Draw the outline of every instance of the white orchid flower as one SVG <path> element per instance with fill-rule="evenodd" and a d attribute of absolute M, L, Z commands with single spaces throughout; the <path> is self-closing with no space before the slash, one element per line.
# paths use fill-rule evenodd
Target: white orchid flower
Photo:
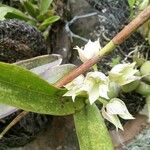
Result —
<path fill-rule="evenodd" d="M 84 47 L 84 48 L 81 47 L 80 49 L 77 45 L 74 49 L 78 49 L 77 50 L 79 54 L 80 60 L 83 62 L 87 61 L 87 60 L 92 58 L 93 57 L 98 55 L 99 53 L 99 51 L 101 48 L 99 41 L 99 38 L 97 41 L 93 42 L 90 40 L 88 42 Z"/>
<path fill-rule="evenodd" d="M 133 62 L 133 63 L 119 64 L 113 67 L 109 73 L 109 77 L 111 81 L 113 81 L 117 83 L 121 86 L 132 82 L 136 80 L 138 80 L 141 78 L 135 75 L 138 71 L 139 70 L 135 69 L 135 64 L 137 63 Z"/>
<path fill-rule="evenodd" d="M 135 119 L 129 112 L 124 102 L 121 100 L 117 98 L 113 98 L 113 100 L 112 98 L 108 104 L 102 108 L 102 113 L 103 117 L 115 125 L 117 129 L 119 129 L 117 128 L 123 129 L 118 117 L 119 116 L 124 119 L 126 120 Z"/>
<path fill-rule="evenodd" d="M 84 77 L 85 76 L 81 75 L 76 78 L 71 82 L 64 86 L 68 91 L 62 96 L 71 96 L 73 101 L 74 101 L 76 96 L 80 94 L 83 90 L 82 89 L 84 78 Z"/>
<path fill-rule="evenodd" d="M 109 81 L 108 78 L 105 76 L 106 75 L 100 72 L 96 71 L 94 72 L 89 72 L 86 77 L 84 81 L 84 85 L 83 89 L 88 92 L 90 104 L 93 104 L 99 97 L 103 97 L 104 98 L 109 99 L 108 94 L 107 96 L 108 88 Z"/>
<path fill-rule="evenodd" d="M 129 112 L 124 102 L 118 98 L 115 98 L 111 99 L 111 101 L 106 105 L 106 109 L 109 114 L 115 114 L 120 116 L 121 118 L 126 119 L 135 119 Z"/>
<path fill-rule="evenodd" d="M 107 112 L 105 109 L 105 107 L 103 107 L 102 110 L 102 116 L 107 120 L 113 124 L 114 124 L 117 130 L 119 129 L 123 130 L 123 127 L 117 115 L 113 115 L 108 113 Z"/>

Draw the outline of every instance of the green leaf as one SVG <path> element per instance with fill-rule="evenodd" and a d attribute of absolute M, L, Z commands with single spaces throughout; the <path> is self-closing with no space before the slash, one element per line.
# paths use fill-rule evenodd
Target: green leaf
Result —
<path fill-rule="evenodd" d="M 30 15 L 35 18 L 39 15 L 39 11 L 37 7 L 35 6 L 37 5 L 32 4 L 30 1 L 26 0 L 21 0 L 22 3 L 26 10 L 29 14 Z"/>
<path fill-rule="evenodd" d="M 19 10 L 16 9 L 12 7 L 2 5 L 0 8 L 0 20 L 4 20 L 6 18 L 12 18 L 10 19 L 14 18 L 18 18 L 26 21 L 29 20 L 30 20 L 29 17 Z"/>
<path fill-rule="evenodd" d="M 42 77 L 40 78 L 42 78 L 48 82 L 52 84 L 56 83 L 57 81 L 67 74 L 69 73 L 67 72 L 69 72 L 76 67 L 74 66 L 76 65 L 70 64 L 63 64 L 65 65 L 55 66 L 50 68 L 44 71 L 44 72 L 38 75 Z"/>
<path fill-rule="evenodd" d="M 52 54 L 50 55 L 46 55 L 40 56 L 25 60 L 17 62 L 18 63 L 13 63 L 15 64 L 23 67 L 27 69 L 31 69 L 29 70 L 37 74 L 39 74 L 44 72 L 45 75 L 45 71 L 46 71 L 51 68 L 55 66 L 61 65 L 59 64 L 62 62 L 62 58 L 61 55 L 56 54 Z M 14 107 L 8 105 L 2 104 L 0 104 L 0 119 L 5 117 L 18 110 Z M 56 77 L 58 77 L 58 75 L 53 73 L 56 73 L 56 71 L 52 72 L 48 72 L 50 73 L 49 75 L 53 77 L 56 81 Z M 71 71 L 64 68 L 63 69 L 62 71 L 69 71 Z M 63 73 L 61 71 L 61 73 L 62 75 Z M 59 70 L 58 67 L 57 70 Z M 54 74 L 54 76 L 51 75 Z M 47 77 L 51 78 L 49 76 Z"/>
<path fill-rule="evenodd" d="M 146 77 L 143 78 L 145 79 L 144 80 L 150 83 L 150 61 L 145 61 L 147 62 L 144 62 L 140 69 L 141 75 Z"/>
<path fill-rule="evenodd" d="M 59 89 L 51 85 L 47 82 L 45 81 L 35 74 L 34 74 L 27 70 L 15 65 L 0 62 L 0 103 L 4 103 L 5 104 L 23 109 L 23 110 L 35 112 L 43 114 L 59 115 L 67 115 L 75 113 L 75 111 L 80 110 L 84 105 L 83 98 L 82 100 L 77 99 L 75 103 L 73 103 L 71 99 L 61 96 L 67 91 Z"/>
<path fill-rule="evenodd" d="M 52 10 L 48 10 L 46 13 L 38 15 L 37 18 L 37 19 L 39 22 L 43 22 L 43 21 L 51 16 L 53 16 L 55 12 L 54 9 L 50 9 Z"/>
<path fill-rule="evenodd" d="M 45 55 L 39 56 L 29 59 L 24 60 L 14 63 L 15 64 L 24 68 L 29 69 L 27 70 L 31 70 L 35 73 L 38 74 L 38 72 L 40 73 L 49 68 L 56 66 L 61 64 L 62 60 L 62 59 L 61 55 L 56 54 L 53 54 L 49 55 Z M 36 67 L 38 71 L 37 72 L 35 71 L 36 69 Z M 41 70 L 41 71 L 39 71 L 39 67 Z M 44 70 L 42 71 L 42 67 Z"/>
<path fill-rule="evenodd" d="M 61 18 L 58 16 L 52 16 L 47 19 L 45 20 L 44 21 L 39 27 L 39 31 L 40 29 L 41 31 L 45 29 L 50 25 L 55 22 L 59 20 Z"/>
<path fill-rule="evenodd" d="M 128 0 L 128 3 L 131 9 L 133 9 L 133 7 L 136 2 L 136 0 Z"/>
<path fill-rule="evenodd" d="M 80 148 L 80 150 L 112 150 L 114 149 L 112 143 L 112 142 L 107 129 L 105 125 L 104 121 L 98 109 L 95 104 L 91 105 L 88 105 L 81 110 L 80 112 L 76 112 L 74 115 L 74 118 L 76 130 L 79 142 Z"/>
<path fill-rule="evenodd" d="M 149 120 L 150 122 L 150 96 L 149 94 L 146 98 L 146 102 L 148 110 L 148 114 Z"/>
<path fill-rule="evenodd" d="M 145 96 L 150 95 L 150 85 L 143 82 L 140 82 L 139 86 L 137 87 L 136 92 L 140 94 Z"/>
<path fill-rule="evenodd" d="M 54 0 L 40 0 L 39 3 L 40 14 L 42 14 L 46 13 L 50 6 L 53 1 Z"/>

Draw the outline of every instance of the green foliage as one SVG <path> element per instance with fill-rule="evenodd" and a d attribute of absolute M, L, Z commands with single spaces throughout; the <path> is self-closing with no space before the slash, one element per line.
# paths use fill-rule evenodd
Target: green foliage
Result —
<path fill-rule="evenodd" d="M 113 67 L 118 64 L 120 63 L 121 59 L 121 58 L 122 57 L 118 56 L 114 58 L 112 58 L 110 65 L 112 67 Z"/>
<path fill-rule="evenodd" d="M 39 0 L 39 5 L 40 13 L 41 15 L 46 13 L 48 10 L 53 1 L 54 0 Z"/>
<path fill-rule="evenodd" d="M 13 14 L 17 17 L 16 18 L 27 21 L 28 20 L 30 20 L 30 18 L 22 12 L 21 11 L 11 7 L 4 5 L 0 5 L 0 20 L 4 20 L 6 17 L 7 19 L 7 17 L 8 14 L 8 12 L 10 17 L 8 17 L 9 18 L 13 18 L 10 14 L 14 15 Z"/>
<path fill-rule="evenodd" d="M 148 110 L 149 120 L 150 122 L 150 95 L 149 95 L 147 96 L 146 97 L 146 102 Z"/>
<path fill-rule="evenodd" d="M 150 83 L 150 61 L 146 61 L 145 64 L 144 62 L 140 69 L 141 75 L 145 76 L 144 79 L 146 81 Z"/>
<path fill-rule="evenodd" d="M 128 3 L 130 7 L 130 9 L 134 9 L 133 8 L 136 2 L 136 0 L 128 0 Z"/>
<path fill-rule="evenodd" d="M 37 28 L 43 32 L 45 32 L 44 34 L 47 38 L 48 34 L 47 30 L 50 25 L 51 25 L 55 22 L 59 20 L 60 18 L 59 16 L 55 15 L 55 11 L 53 10 L 52 5 L 53 0 L 42 0 L 38 1 L 28 0 L 20 0 L 20 2 L 23 8 L 22 10 L 19 10 L 15 8 L 0 4 L 0 20 L 9 19 L 17 18 L 18 19 L 23 20 L 31 24 L 32 25 L 36 26 Z"/>
<path fill-rule="evenodd" d="M 130 8 L 130 17 L 132 17 L 132 18 L 143 10 L 147 7 L 150 6 L 150 0 L 128 0 L 128 1 Z M 146 23 L 142 25 L 139 29 L 139 31 L 143 36 L 144 37 L 146 38 L 146 41 L 147 39 L 150 45 L 150 21 L 147 21 Z M 136 7 L 136 9 L 133 8 Z"/>
<path fill-rule="evenodd" d="M 1 73 L 0 76 L 0 102 L 3 103 L 23 109 L 23 110 L 35 112 L 43 114 L 60 115 L 67 115 L 75 113 L 75 111 L 80 110 L 84 105 L 83 100 L 77 100 L 74 104 L 71 99 L 62 96 L 65 92 L 65 90 L 63 90 L 56 88 L 36 75 L 27 70 L 15 65 L 0 62 L 0 66 Z"/>
<path fill-rule="evenodd" d="M 80 150 L 100 150 L 98 149 L 105 150 L 112 150 L 114 149 L 108 132 L 103 119 L 98 109 L 95 104 L 91 105 L 86 105 L 80 112 L 76 112 L 74 115 L 75 126 L 79 142 L 80 146 Z"/>

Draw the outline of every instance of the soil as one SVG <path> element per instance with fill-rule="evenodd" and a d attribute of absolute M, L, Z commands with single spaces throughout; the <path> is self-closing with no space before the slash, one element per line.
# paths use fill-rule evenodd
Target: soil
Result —
<path fill-rule="evenodd" d="M 73 63 L 77 65 L 81 64 L 76 51 L 72 49 L 75 45 L 82 46 L 86 43 L 85 40 L 90 40 L 88 39 L 97 40 L 98 37 L 102 47 L 118 32 L 130 21 L 129 16 L 130 14 L 128 5 L 127 0 L 68 0 L 61 0 L 65 3 L 59 3 L 58 8 L 62 8 L 60 12 L 64 19 L 60 21 L 53 25 L 49 35 L 50 43 L 51 53 L 57 53 L 62 54 L 64 59 L 64 63 L 69 62 Z M 63 117 L 65 118 L 54 117 L 54 120 L 52 124 L 52 129 L 47 129 L 45 133 L 40 135 L 35 141 L 21 148 L 16 148 L 13 150 L 31 150 L 29 149 L 40 150 L 42 149 L 47 150 L 78 150 L 79 148 L 77 140 L 73 123 L 72 117 Z M 132 61 L 132 57 L 127 55 L 136 48 L 139 54 L 143 57 L 148 56 L 150 59 L 150 48 L 147 42 L 137 31 L 126 41 L 115 49 L 115 51 L 108 56 L 102 59 L 99 63 L 99 70 L 101 70 L 107 74 L 107 72 L 111 67 L 117 63 L 122 62 L 128 62 Z M 123 93 L 119 96 L 126 104 L 130 112 L 134 115 L 142 109 L 145 104 L 145 100 L 141 95 L 133 93 L 127 94 Z M 76 16 L 86 15 L 94 12 L 98 13 L 90 17 L 80 18 L 74 21 L 71 25 L 67 26 L 70 30 L 66 30 L 66 24 L 70 23 L 72 19 Z M 71 31 L 80 37 L 80 39 L 72 35 Z M 112 125 L 108 124 L 109 129 L 113 129 Z M 143 148 L 141 143 L 139 147 L 144 150 L 149 150 Z M 137 134 L 141 126 L 140 125 L 135 134 Z M 129 147 L 131 149 L 133 148 L 130 144 Z M 136 145 L 136 141 L 134 144 Z M 143 133 L 146 134 L 146 132 Z"/>

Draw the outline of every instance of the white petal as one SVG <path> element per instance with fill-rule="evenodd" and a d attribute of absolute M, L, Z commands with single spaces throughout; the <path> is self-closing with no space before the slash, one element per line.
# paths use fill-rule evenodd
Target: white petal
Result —
<path fill-rule="evenodd" d="M 99 41 L 99 38 L 97 41 L 93 42 L 90 40 L 89 41 L 85 46 L 84 49 L 85 53 L 86 51 L 89 57 L 91 55 L 94 56 L 99 54 L 99 51 L 101 48 Z"/>
<path fill-rule="evenodd" d="M 84 78 L 84 76 L 83 75 L 79 75 L 78 77 L 73 80 L 73 82 L 76 86 L 77 85 L 83 84 Z"/>
<path fill-rule="evenodd" d="M 108 114 L 112 114 L 113 116 L 113 114 L 118 115 L 122 118 L 125 119 L 134 119 L 134 118 L 129 112 L 124 102 L 121 100 L 117 98 L 115 98 L 111 99 L 111 101 L 106 105 L 106 109 L 108 113 Z"/>
<path fill-rule="evenodd" d="M 108 79 L 104 73 L 97 71 L 93 71 L 95 72 L 91 72 L 87 73 L 86 79 L 88 79 L 93 78 L 96 82 L 96 80 L 103 81 L 107 81 Z"/>
<path fill-rule="evenodd" d="M 79 48 L 77 45 L 74 49 L 77 49 L 79 56 L 80 60 L 83 62 L 87 61 L 88 59 L 85 54 L 84 50 Z"/>
<path fill-rule="evenodd" d="M 139 80 L 140 78 L 135 76 L 135 74 L 139 71 L 136 69 L 134 69 L 136 63 L 135 62 L 131 64 L 130 63 L 124 64 L 119 64 L 112 68 L 113 69 L 109 72 L 109 76 L 110 80 L 111 80 L 117 83 L 121 86 L 127 84 L 136 80 Z"/>
<path fill-rule="evenodd" d="M 117 130 L 118 130 L 118 128 L 122 130 L 123 130 L 122 124 L 121 123 L 118 117 L 116 116 L 118 115 L 111 115 L 105 111 L 105 107 L 103 107 L 102 110 L 102 116 L 113 124 L 114 124 Z"/>
<path fill-rule="evenodd" d="M 108 85 L 102 84 L 103 85 L 99 85 L 99 96 L 104 98 L 109 99 L 107 92 L 108 94 Z"/>
<path fill-rule="evenodd" d="M 126 120 L 135 119 L 130 113 L 127 113 L 123 114 L 119 114 L 120 117 Z"/>
<path fill-rule="evenodd" d="M 90 91 L 89 89 L 88 95 L 89 93 L 89 98 L 90 104 L 93 104 L 99 97 L 99 89 L 98 85 L 94 85 L 91 89 Z"/>
<path fill-rule="evenodd" d="M 98 55 L 99 53 L 100 47 L 101 49 L 100 45 L 99 40 L 98 40 L 94 42 L 93 43 L 90 39 L 88 42 L 84 47 L 84 49 L 80 48 L 77 46 L 73 49 L 77 49 L 79 54 L 79 56 L 82 62 L 88 61 L 87 60 L 92 58 L 93 57 Z"/>
<path fill-rule="evenodd" d="M 121 86 L 122 86 L 130 83 L 134 81 L 142 79 L 140 78 L 142 77 L 134 76 L 129 76 L 131 77 L 127 77 L 121 80 L 123 81 L 118 84 Z"/>
<path fill-rule="evenodd" d="M 129 63 L 125 64 L 118 64 L 113 67 L 110 72 L 115 74 L 118 73 L 122 72 L 125 68 L 129 66 Z"/>
<path fill-rule="evenodd" d="M 73 90 L 71 91 L 66 92 L 63 96 L 69 96 L 67 97 L 71 96 L 74 103 L 76 95 L 74 91 Z"/>
<path fill-rule="evenodd" d="M 84 80 L 84 76 L 82 75 L 80 75 L 72 81 L 66 85 L 64 87 L 69 90 L 70 90 L 76 86 L 81 85 L 82 85 Z"/>

